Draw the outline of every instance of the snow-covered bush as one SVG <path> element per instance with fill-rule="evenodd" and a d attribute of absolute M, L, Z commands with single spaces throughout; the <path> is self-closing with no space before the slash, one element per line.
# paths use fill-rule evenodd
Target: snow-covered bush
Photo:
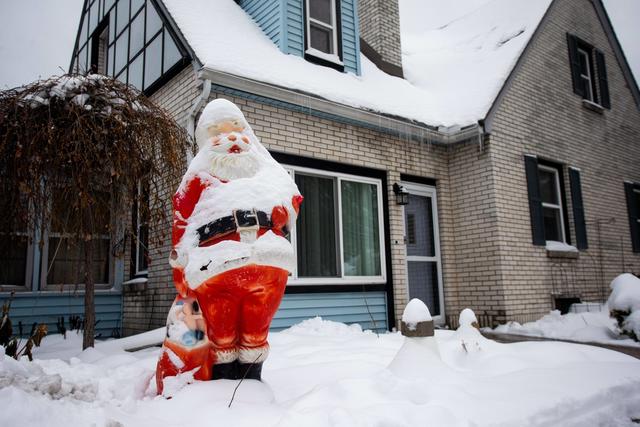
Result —
<path fill-rule="evenodd" d="M 636 341 L 640 341 L 640 279 L 632 274 L 625 273 L 618 276 L 612 281 L 610 286 L 612 291 L 607 303 L 610 310 L 611 317 L 615 318 L 618 323 L 621 333 L 629 336 Z"/>

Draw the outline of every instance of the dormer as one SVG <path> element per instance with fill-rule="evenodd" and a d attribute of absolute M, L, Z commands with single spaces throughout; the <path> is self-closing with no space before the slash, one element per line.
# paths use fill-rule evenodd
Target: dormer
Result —
<path fill-rule="evenodd" d="M 238 4 L 248 13 L 270 39 L 285 53 L 300 56 L 311 62 L 360 75 L 360 42 L 359 38 L 357 0 L 237 0 Z"/>

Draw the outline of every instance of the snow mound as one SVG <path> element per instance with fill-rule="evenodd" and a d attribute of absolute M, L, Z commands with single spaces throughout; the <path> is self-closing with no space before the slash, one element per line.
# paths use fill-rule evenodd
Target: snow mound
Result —
<path fill-rule="evenodd" d="M 319 336 L 357 336 L 363 333 L 362 327 L 358 324 L 353 324 L 349 325 L 342 323 L 323 319 L 319 316 L 305 320 L 293 326 L 286 330 L 280 333 L 285 334 L 312 335 Z M 371 333 L 371 331 L 365 331 L 365 333 Z"/>
<path fill-rule="evenodd" d="M 640 309 L 640 279 L 632 274 L 625 273 L 618 276 L 611 282 L 610 286 L 612 290 L 611 294 L 608 300 L 607 304 L 611 310 L 627 311 L 632 312 Z"/>
<path fill-rule="evenodd" d="M 479 323 L 478 322 L 477 318 L 474 312 L 470 308 L 466 308 L 461 311 L 461 312 L 459 316 L 459 325 L 462 326 L 475 326 Z"/>

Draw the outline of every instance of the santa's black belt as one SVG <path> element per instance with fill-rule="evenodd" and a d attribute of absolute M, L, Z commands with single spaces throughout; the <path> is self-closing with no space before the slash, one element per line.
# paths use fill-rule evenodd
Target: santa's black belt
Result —
<path fill-rule="evenodd" d="M 263 211 L 259 211 L 255 210 L 234 210 L 233 214 L 225 217 L 219 218 L 197 229 L 200 244 L 210 240 L 216 237 L 225 235 L 230 233 L 255 230 L 256 231 L 262 228 L 271 228 L 272 224 L 269 215 Z"/>

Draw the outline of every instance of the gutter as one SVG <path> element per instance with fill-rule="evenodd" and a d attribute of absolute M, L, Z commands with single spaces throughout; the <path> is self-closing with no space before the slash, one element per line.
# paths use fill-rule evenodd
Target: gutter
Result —
<path fill-rule="evenodd" d="M 201 110 L 208 101 L 211 91 L 211 80 L 206 79 L 202 80 L 201 78 L 202 86 L 202 90 L 200 94 L 196 99 L 192 105 L 189 111 L 187 121 L 187 131 L 192 140 L 195 141 L 195 117 Z M 187 164 L 189 164 L 193 157 L 191 153 L 187 153 Z"/>
<path fill-rule="evenodd" d="M 189 115 L 188 132 L 193 136 L 195 124 L 195 117 L 209 97 L 212 85 L 215 85 L 246 93 L 254 98 L 263 97 L 283 103 L 298 110 L 302 110 L 310 114 L 338 119 L 383 132 L 423 142 L 427 142 L 439 145 L 451 145 L 471 140 L 477 141 L 482 139 L 484 131 L 482 124 L 475 124 L 467 126 L 434 127 L 418 122 L 406 120 L 356 108 L 324 99 L 312 94 L 297 91 L 211 69 L 205 66 L 198 71 L 198 77 L 203 83 L 203 91 L 190 110 Z"/>

